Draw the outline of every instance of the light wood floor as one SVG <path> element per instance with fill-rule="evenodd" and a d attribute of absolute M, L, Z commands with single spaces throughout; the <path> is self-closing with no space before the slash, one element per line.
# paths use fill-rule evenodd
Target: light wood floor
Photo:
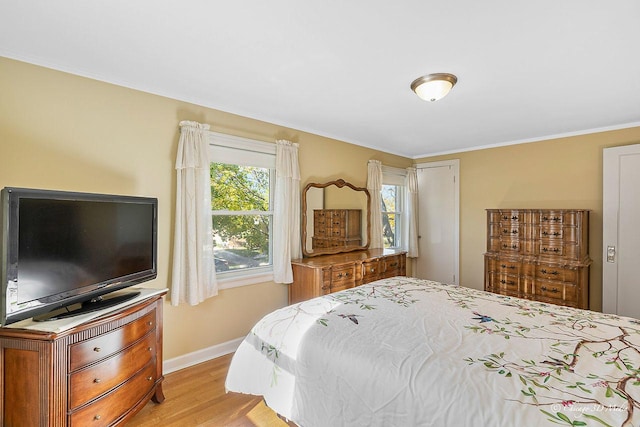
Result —
<path fill-rule="evenodd" d="M 127 427 L 139 426 L 144 427 L 193 427 L 197 426 L 208 427 L 280 427 L 295 426 L 295 423 L 287 423 L 278 417 L 259 397 L 234 393 L 225 393 L 224 383 L 232 355 L 228 355 L 166 375 L 163 384 L 163 390 L 166 400 L 161 404 L 149 403 L 128 423 Z"/>

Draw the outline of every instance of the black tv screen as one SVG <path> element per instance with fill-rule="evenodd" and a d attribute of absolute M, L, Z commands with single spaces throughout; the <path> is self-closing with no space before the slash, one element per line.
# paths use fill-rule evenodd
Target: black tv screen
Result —
<path fill-rule="evenodd" d="M 12 188 L 5 188 L 2 193 L 3 228 L 2 235 L 3 290 L 2 295 L 2 324 L 7 324 L 65 306 L 97 298 L 104 294 L 155 278 L 157 274 L 157 199 L 153 198 Z"/>

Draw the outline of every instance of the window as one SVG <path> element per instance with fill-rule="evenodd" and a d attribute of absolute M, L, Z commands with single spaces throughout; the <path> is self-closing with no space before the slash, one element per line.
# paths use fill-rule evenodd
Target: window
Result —
<path fill-rule="evenodd" d="M 406 246 L 403 237 L 405 222 L 404 217 L 406 187 L 404 181 L 405 181 L 406 171 L 399 169 L 383 166 L 383 183 L 381 193 L 382 226 L 383 236 L 383 244 L 384 248 L 391 248 L 400 249 Z"/>
<path fill-rule="evenodd" d="M 273 195 L 275 180 L 275 145 L 221 134 L 212 133 L 210 142 L 211 210 L 216 274 L 220 283 L 220 289 L 271 280 L 273 271 L 272 254 Z"/>

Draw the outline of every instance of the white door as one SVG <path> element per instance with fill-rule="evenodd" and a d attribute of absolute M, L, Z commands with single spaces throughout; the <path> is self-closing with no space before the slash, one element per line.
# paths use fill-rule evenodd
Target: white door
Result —
<path fill-rule="evenodd" d="M 636 318 L 640 318 L 640 144 L 603 149 L 603 311 Z"/>
<path fill-rule="evenodd" d="M 419 256 L 417 260 L 415 272 L 416 277 L 452 284 L 459 284 L 459 160 L 446 161 L 417 164 L 418 186 L 418 212 Z"/>

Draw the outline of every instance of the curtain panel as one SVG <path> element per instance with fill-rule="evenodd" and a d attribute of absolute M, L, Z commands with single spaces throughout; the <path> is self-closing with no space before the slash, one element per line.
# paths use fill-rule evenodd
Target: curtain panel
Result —
<path fill-rule="evenodd" d="M 383 233 L 381 203 L 381 194 L 383 177 L 382 166 L 381 162 L 377 160 L 368 160 L 368 167 L 367 188 L 370 194 L 371 202 L 371 241 L 369 247 L 373 249 L 376 248 L 383 248 Z"/>
<path fill-rule="evenodd" d="M 407 231 L 406 239 L 407 245 L 407 256 L 411 258 L 416 258 L 419 256 L 418 239 L 418 188 L 417 169 L 414 167 L 408 167 L 407 170 L 406 182 L 407 194 L 407 207 L 406 211 L 407 225 L 405 228 Z"/>
<path fill-rule="evenodd" d="M 301 257 L 300 208 L 300 174 L 298 156 L 298 144 L 283 140 L 278 140 L 276 148 L 276 179 L 274 200 L 273 253 L 273 265 L 274 283 L 293 283 L 293 277 L 291 263 L 292 259 Z"/>
<path fill-rule="evenodd" d="M 217 295 L 218 289 L 215 273 L 212 233 L 211 204 L 211 190 L 208 151 L 208 135 L 209 125 L 183 120 L 180 124 L 180 136 L 175 168 L 177 176 L 177 183 L 171 297 L 171 304 L 176 306 L 183 302 L 194 306 L 208 298 Z"/>

